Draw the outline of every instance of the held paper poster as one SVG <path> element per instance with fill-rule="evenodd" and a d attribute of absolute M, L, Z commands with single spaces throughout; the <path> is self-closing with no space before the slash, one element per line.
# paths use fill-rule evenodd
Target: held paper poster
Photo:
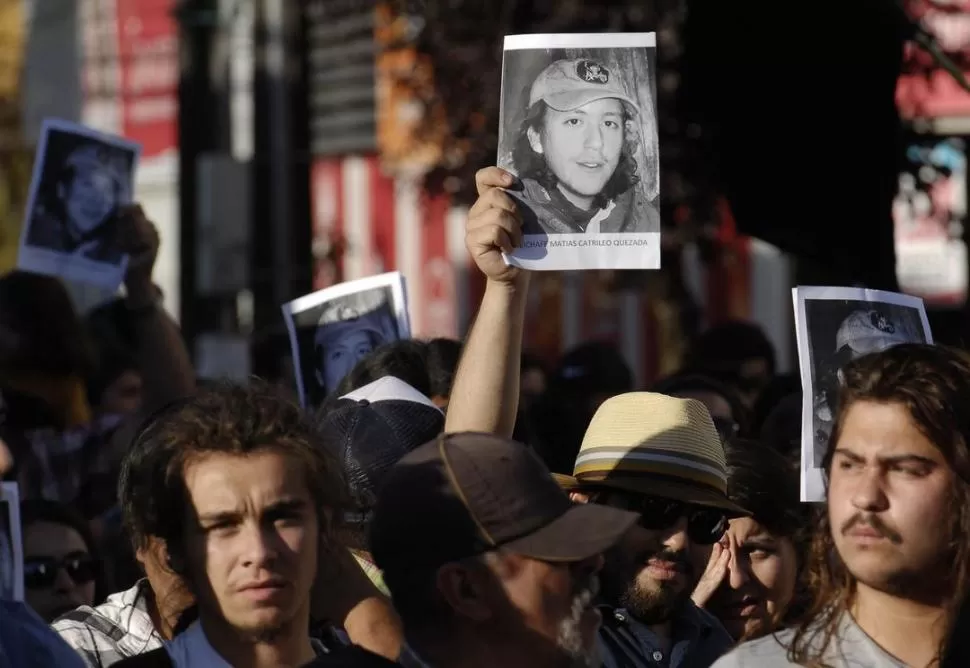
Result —
<path fill-rule="evenodd" d="M 386 343 L 411 337 L 404 278 L 398 271 L 339 284 L 310 294 L 283 305 L 282 310 L 289 333 L 295 373 L 301 402 L 306 407 L 315 407 L 336 390 L 342 380 L 368 353 Z"/>
<path fill-rule="evenodd" d="M 659 162 L 656 99 L 656 44 L 654 32 L 606 34 L 517 35 L 505 37 L 504 48 L 498 166 L 515 174 L 519 182 L 507 191 L 517 201 L 523 220 L 523 244 L 506 260 L 509 264 L 535 270 L 596 269 L 654 269 L 660 266 Z"/>
<path fill-rule="evenodd" d="M 802 502 L 823 502 L 825 498 L 825 480 L 823 464 L 834 422 L 841 368 L 850 361 L 869 353 L 879 352 L 901 343 L 933 343 L 923 301 L 916 297 L 883 291 L 845 287 L 795 287 L 793 293 L 799 364 L 803 393 L 802 418 L 801 495 Z"/>
<path fill-rule="evenodd" d="M 46 119 L 43 125 L 37 150 L 18 256 L 18 268 L 31 272 L 57 276 L 69 282 L 88 283 L 114 291 L 121 285 L 129 259 L 121 249 L 118 229 L 120 208 L 131 204 L 134 176 L 141 150 L 139 145 L 118 137 L 106 135 L 84 126 L 62 120 Z"/>

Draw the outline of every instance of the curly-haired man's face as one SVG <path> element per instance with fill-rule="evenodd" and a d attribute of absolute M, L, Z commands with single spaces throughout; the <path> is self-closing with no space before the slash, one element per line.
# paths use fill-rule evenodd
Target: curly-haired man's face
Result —
<path fill-rule="evenodd" d="M 572 111 L 564 112 L 549 108 L 545 111 L 541 133 L 529 129 L 529 140 L 534 151 L 543 155 L 546 163 L 557 179 L 559 188 L 566 198 L 578 207 L 588 210 L 592 205 L 593 198 L 601 192 L 614 173 L 620 160 L 624 136 L 624 116 L 622 104 L 618 99 L 609 98 L 594 101 Z"/>
<path fill-rule="evenodd" d="M 117 204 L 115 194 L 114 180 L 106 172 L 95 170 L 76 174 L 65 194 L 65 205 L 72 224 L 82 233 L 86 234 L 92 232 L 102 224 Z"/>
<path fill-rule="evenodd" d="M 271 637 L 294 624 L 306 626 L 309 617 L 310 591 L 316 574 L 319 536 L 319 520 L 307 483 L 305 471 L 294 458 L 275 452 L 268 451 L 243 457 L 225 454 L 212 454 L 187 465 L 184 472 L 185 483 L 196 518 L 186 518 L 189 569 L 194 581 L 203 578 L 206 586 L 196 586 L 201 616 L 208 623 L 228 625 L 232 630 L 255 639 Z"/>

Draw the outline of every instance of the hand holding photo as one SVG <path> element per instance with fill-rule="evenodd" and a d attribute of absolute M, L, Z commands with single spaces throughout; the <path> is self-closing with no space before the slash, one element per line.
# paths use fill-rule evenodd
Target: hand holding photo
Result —
<path fill-rule="evenodd" d="M 128 259 L 122 249 L 118 229 L 120 208 L 132 202 L 134 176 L 141 149 L 137 144 L 71 122 L 49 119 L 44 121 L 37 150 L 18 256 L 18 268 L 33 272 L 58 276 L 68 281 L 91 284 L 114 290 L 122 283 Z"/>
<path fill-rule="evenodd" d="M 301 403 L 306 407 L 318 406 L 339 384 L 358 362 L 373 350 L 392 341 L 410 338 L 410 323 L 407 311 L 406 291 L 403 277 L 398 271 L 340 284 L 315 292 L 283 305 L 282 309 L 289 333 L 294 366 Z"/>
<path fill-rule="evenodd" d="M 823 465 L 834 423 L 841 369 L 845 364 L 866 354 L 880 352 L 900 343 L 933 343 L 923 301 L 916 297 L 883 291 L 844 287 L 795 287 L 793 293 L 799 363 L 803 392 L 802 420 L 801 495 L 802 502 L 823 502 L 825 498 L 825 477 Z"/>
<path fill-rule="evenodd" d="M 24 601 L 23 553 L 21 531 L 19 494 L 17 483 L 3 482 L 0 486 L 0 600 Z"/>
<path fill-rule="evenodd" d="M 522 246 L 505 259 L 512 265 L 535 270 L 585 269 L 639 269 L 660 268 L 659 161 L 655 81 L 655 35 L 651 33 L 614 34 L 517 35 L 505 37 L 498 165 L 519 177 L 519 185 L 508 193 L 516 199 L 522 213 L 524 238 Z"/>

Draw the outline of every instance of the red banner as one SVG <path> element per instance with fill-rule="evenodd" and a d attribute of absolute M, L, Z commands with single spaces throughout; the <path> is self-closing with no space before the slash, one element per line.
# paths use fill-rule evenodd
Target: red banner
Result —
<path fill-rule="evenodd" d="M 965 116 L 970 114 L 970 95 L 957 84 L 949 73 L 943 70 L 925 50 L 913 43 L 907 43 L 902 72 L 897 85 L 896 98 L 901 115 L 906 118 L 931 118 Z M 905 4 L 906 12 L 910 19 L 918 23 L 936 39 L 942 51 L 949 56 L 966 76 L 970 74 L 970 3 L 966 0 L 908 0 Z"/>
<path fill-rule="evenodd" d="M 117 29 L 121 84 L 122 132 L 127 137 L 143 145 L 143 160 L 177 149 L 178 79 L 178 29 L 173 15 L 175 0 L 116 0 Z"/>

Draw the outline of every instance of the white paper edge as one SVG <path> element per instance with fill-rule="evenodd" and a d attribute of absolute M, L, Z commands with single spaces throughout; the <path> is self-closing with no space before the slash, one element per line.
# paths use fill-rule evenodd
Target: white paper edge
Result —
<path fill-rule="evenodd" d="M 806 325 L 805 300 L 852 300 L 890 304 L 918 309 L 926 342 L 931 345 L 933 341 L 923 299 L 909 295 L 874 289 L 849 287 L 811 286 L 796 286 L 792 290 L 799 370 L 802 388 L 801 451 L 800 482 L 800 501 L 812 503 L 825 503 L 826 497 L 823 470 L 814 467 L 814 458 L 805 443 L 815 443 L 812 428 L 814 424 L 814 392 L 808 392 L 813 388 L 810 364 L 802 365 L 800 360 L 810 360 L 809 347 L 810 343 Z"/>
<path fill-rule="evenodd" d="M 142 151 L 142 145 L 118 136 L 107 134 L 81 124 L 56 118 L 48 118 L 43 121 L 35 154 L 31 180 L 26 203 L 18 248 L 18 253 L 16 266 L 24 270 L 38 272 L 37 268 L 21 267 L 20 260 L 26 248 L 30 253 L 45 250 L 26 245 L 26 239 L 45 161 L 46 147 L 50 130 L 58 130 L 94 139 L 110 145 L 126 149 L 133 152 L 131 169 L 132 175 L 127 205 L 133 202 L 137 173 Z M 120 278 L 111 282 L 90 278 L 94 272 L 76 269 L 71 273 L 58 273 L 57 276 L 65 280 L 88 283 L 111 289 L 119 289 L 127 269 L 129 258 L 126 254 L 118 267 L 104 263 L 99 263 L 106 267 L 104 274 L 114 274 L 115 270 L 120 271 Z M 47 252 L 57 255 L 54 251 Z"/>
<path fill-rule="evenodd" d="M 605 48 L 654 48 L 656 44 L 656 33 L 652 32 L 644 33 L 623 33 L 529 34 L 509 35 L 504 37 L 504 51 L 531 49 Z"/>
<path fill-rule="evenodd" d="M 304 408 L 308 407 L 301 362 L 298 336 L 293 316 L 337 298 L 377 288 L 391 287 L 394 313 L 396 318 L 401 340 L 410 339 L 411 333 L 407 295 L 403 274 L 396 271 L 345 282 L 319 290 L 284 304 L 281 308 L 289 336 L 295 376 L 300 402 Z"/>
<path fill-rule="evenodd" d="M 14 590 L 13 595 L 15 601 L 24 601 L 25 597 L 24 589 L 23 548 L 20 514 L 19 488 L 16 482 L 2 482 L 0 486 L 0 497 L 5 503 L 8 509 L 7 520 L 10 531 L 10 537 L 14 569 Z"/>

